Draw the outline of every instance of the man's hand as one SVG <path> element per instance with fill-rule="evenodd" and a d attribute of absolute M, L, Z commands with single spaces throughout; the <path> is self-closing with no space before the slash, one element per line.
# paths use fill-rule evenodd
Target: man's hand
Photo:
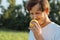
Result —
<path fill-rule="evenodd" d="M 31 29 L 34 34 L 36 40 L 44 40 L 41 34 L 42 34 L 40 25 L 37 23 L 33 21 L 32 24 L 36 25 L 33 27 L 29 27 L 30 31 Z"/>

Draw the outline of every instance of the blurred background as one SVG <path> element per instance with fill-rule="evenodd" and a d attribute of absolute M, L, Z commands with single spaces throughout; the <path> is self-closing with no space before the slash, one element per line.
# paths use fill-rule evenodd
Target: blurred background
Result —
<path fill-rule="evenodd" d="M 29 14 L 27 10 L 26 9 L 26 4 L 28 0 L 0 0 L 0 32 L 1 36 L 0 34 L 0 40 L 28 40 L 28 36 L 29 28 L 28 30 L 30 19 Z M 51 11 L 49 17 L 51 20 L 52 21 L 58 24 L 59 26 L 60 24 L 60 0 L 49 0 L 50 5 L 51 7 Z"/>

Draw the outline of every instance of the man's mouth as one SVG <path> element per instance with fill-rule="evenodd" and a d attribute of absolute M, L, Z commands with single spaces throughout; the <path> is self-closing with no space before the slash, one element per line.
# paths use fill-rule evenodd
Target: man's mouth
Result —
<path fill-rule="evenodd" d="M 40 18 L 39 18 L 35 20 L 40 20 Z"/>

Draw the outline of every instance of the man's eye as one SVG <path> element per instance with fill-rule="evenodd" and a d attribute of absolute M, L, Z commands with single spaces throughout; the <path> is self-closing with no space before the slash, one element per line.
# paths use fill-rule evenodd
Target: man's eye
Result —
<path fill-rule="evenodd" d="M 29 13 L 32 15 L 33 15 L 33 13 Z"/>
<path fill-rule="evenodd" d="M 35 13 L 38 14 L 40 13 Z"/>

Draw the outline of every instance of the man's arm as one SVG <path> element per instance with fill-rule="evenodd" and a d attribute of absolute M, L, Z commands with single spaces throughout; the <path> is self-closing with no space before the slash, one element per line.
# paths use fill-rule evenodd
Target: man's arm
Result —
<path fill-rule="evenodd" d="M 35 24 L 37 26 L 29 28 L 31 30 L 32 30 L 33 33 L 36 40 L 44 40 L 44 38 L 42 36 L 41 29 L 39 25 Z"/>
<path fill-rule="evenodd" d="M 44 40 L 44 39 L 41 34 L 42 33 L 36 33 L 35 31 L 34 35 L 36 39 L 37 40 Z"/>

